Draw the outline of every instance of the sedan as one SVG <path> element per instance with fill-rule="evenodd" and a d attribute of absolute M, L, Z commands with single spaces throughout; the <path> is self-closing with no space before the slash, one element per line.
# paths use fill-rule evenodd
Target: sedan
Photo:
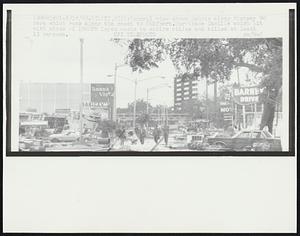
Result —
<path fill-rule="evenodd" d="M 227 148 L 234 151 L 281 151 L 281 144 L 280 139 L 274 138 L 271 133 L 267 131 L 259 130 L 243 130 L 231 137 L 225 137 L 217 136 L 208 138 L 208 144 L 223 148 Z"/>

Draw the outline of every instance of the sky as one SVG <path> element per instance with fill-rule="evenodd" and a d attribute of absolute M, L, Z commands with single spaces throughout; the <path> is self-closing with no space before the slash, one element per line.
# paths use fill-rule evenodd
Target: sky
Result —
<path fill-rule="evenodd" d="M 48 40 L 29 37 L 24 37 L 21 44 L 19 41 L 15 50 L 16 57 L 14 57 L 14 76 L 17 80 L 25 82 L 34 82 L 57 83 L 61 82 L 80 83 L 80 41 L 76 38 L 53 38 Z M 177 72 L 170 59 L 159 64 L 159 68 L 155 68 L 141 73 L 133 72 L 130 67 L 126 65 L 118 68 L 117 73 L 117 107 L 125 107 L 134 100 L 134 83 L 129 80 L 135 80 L 146 80 L 137 83 L 137 99 L 142 99 L 146 100 L 147 94 L 147 88 L 149 88 L 149 101 L 152 105 L 161 104 L 172 106 L 174 102 L 173 94 L 174 78 Z M 83 50 L 83 81 L 86 83 L 113 83 L 114 68 L 115 64 L 123 64 L 128 49 L 108 39 L 94 37 L 84 39 Z M 205 93 L 205 83 L 201 82 L 198 89 L 201 94 Z M 246 70 L 240 69 L 240 76 L 243 80 L 247 72 Z M 237 76 L 236 71 L 233 71 L 231 81 L 237 81 Z M 213 96 L 213 86 L 209 86 L 209 96 Z M 150 89 L 154 87 L 159 87 L 155 89 Z"/>
<path fill-rule="evenodd" d="M 13 80 L 16 84 L 21 81 L 26 82 L 35 82 L 56 83 L 61 82 L 80 83 L 80 38 L 84 38 L 83 53 L 83 79 L 84 83 L 113 83 L 114 64 L 123 64 L 127 49 L 112 41 L 110 36 L 99 32 L 91 33 L 77 34 L 66 32 L 64 36 L 49 36 L 37 37 L 32 34 L 32 20 L 30 16 L 20 12 L 20 17 L 14 17 L 13 28 Z M 134 83 L 125 78 L 141 80 L 149 78 L 153 78 L 138 83 L 136 98 L 146 100 L 147 94 L 147 89 L 163 85 L 157 89 L 151 89 L 149 95 L 149 100 L 152 105 L 162 104 L 170 106 L 174 105 L 173 89 L 174 83 L 174 78 L 177 73 L 170 59 L 168 59 L 159 64 L 159 68 L 155 68 L 141 73 L 132 73 L 130 66 L 119 67 L 117 73 L 118 74 L 116 86 L 117 90 L 117 107 L 125 107 L 134 100 Z M 202 81 L 198 87 L 199 93 L 205 93 L 205 85 Z M 240 78 L 243 81 L 248 71 L 240 68 Z M 237 77 L 236 70 L 232 72 L 231 81 L 237 81 Z M 209 86 L 209 97 L 213 95 L 213 86 Z"/>
<path fill-rule="evenodd" d="M 24 38 L 22 43 L 18 43 L 19 47 L 14 48 L 17 55 L 14 59 L 14 76 L 17 80 L 25 82 L 36 82 L 55 83 L 59 82 L 80 83 L 80 44 L 79 39 L 54 38 L 50 40 L 40 39 L 35 39 L 28 37 Z M 117 107 L 125 107 L 130 102 L 134 101 L 134 83 L 127 79 L 146 80 L 137 83 L 137 98 L 146 100 L 147 88 L 151 88 L 159 85 L 163 85 L 157 89 L 152 89 L 149 93 L 149 100 L 154 104 L 158 104 L 173 105 L 173 79 L 176 74 L 176 70 L 170 60 L 166 60 L 158 67 L 142 73 L 132 72 L 130 66 L 123 66 L 118 68 L 117 73 Z M 113 83 L 113 76 L 115 63 L 120 64 L 124 63 L 126 49 L 108 39 L 89 38 L 84 40 L 83 49 L 83 81 L 86 83 Z"/>

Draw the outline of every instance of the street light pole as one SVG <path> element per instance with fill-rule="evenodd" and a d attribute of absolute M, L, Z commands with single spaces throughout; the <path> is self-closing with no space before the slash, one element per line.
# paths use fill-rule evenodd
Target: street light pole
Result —
<path fill-rule="evenodd" d="M 137 84 L 137 78 L 136 76 L 134 83 L 135 83 L 134 94 L 134 103 L 133 118 L 133 126 L 135 129 L 136 123 L 136 98 Z"/>
<path fill-rule="evenodd" d="M 207 121 L 209 118 L 209 111 L 208 96 L 208 77 L 206 77 L 206 115 Z"/>
<path fill-rule="evenodd" d="M 116 100 L 117 92 L 117 80 L 118 74 L 117 76 L 117 71 L 119 67 L 125 66 L 128 64 L 119 64 L 115 63 L 114 72 L 114 74 L 112 75 L 107 75 L 110 77 L 114 76 L 114 99 L 113 104 L 112 119 L 113 121 L 117 121 L 117 104 L 116 106 L 117 98 Z"/>
<path fill-rule="evenodd" d="M 149 88 L 147 88 L 147 98 L 146 102 L 147 100 L 146 107 L 146 111 L 148 115 L 149 113 L 149 104 L 148 106 L 149 100 Z"/>
<path fill-rule="evenodd" d="M 82 143 L 83 124 L 83 92 L 83 45 L 84 41 L 81 37 L 80 42 L 80 142 Z"/>
<path fill-rule="evenodd" d="M 113 102 L 114 100 L 113 105 L 113 116 L 112 114 L 113 121 L 116 121 L 117 119 L 117 115 L 116 100 L 116 86 L 117 72 L 117 68 L 118 68 L 117 64 L 115 64 L 114 75 L 114 96 L 113 100 L 114 98 Z"/>

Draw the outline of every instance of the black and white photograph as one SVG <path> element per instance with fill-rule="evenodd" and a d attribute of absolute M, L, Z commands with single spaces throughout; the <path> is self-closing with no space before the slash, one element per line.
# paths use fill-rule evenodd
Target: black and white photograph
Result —
<path fill-rule="evenodd" d="M 27 61 L 22 61 L 23 79 L 20 84 L 19 101 L 19 151 L 137 151 L 146 152 L 165 151 L 169 152 L 176 151 L 282 151 L 281 137 L 282 129 L 282 38 L 276 38 L 219 38 L 195 39 L 191 38 L 169 39 L 140 38 L 101 40 L 86 39 L 72 40 L 65 38 L 55 42 L 28 38 L 24 47 L 28 47 Z"/>
<path fill-rule="evenodd" d="M 8 233 L 267 233 L 297 233 L 297 128 L 296 117 L 297 79 L 296 75 L 297 57 L 296 3 L 264 3 L 259 1 L 251 3 L 165 3 L 137 2 L 67 3 L 13 3 L 7 2 L 3 7 L 3 176 L 3 232 Z"/>
<path fill-rule="evenodd" d="M 11 130 L 12 135 L 13 151 L 24 152 L 116 152 L 120 153 L 133 152 L 174 152 L 194 153 L 213 152 L 276 152 L 289 151 L 289 103 L 283 103 L 283 97 L 288 98 L 288 87 L 283 85 L 283 37 L 198 37 L 170 37 L 160 37 L 155 31 L 189 32 L 194 29 L 212 31 L 233 30 L 253 31 L 264 23 L 265 17 L 214 17 L 204 16 L 200 17 L 126 16 L 34 14 L 30 15 L 16 15 L 12 12 L 8 17 L 13 25 L 11 39 L 13 51 L 11 65 L 14 72 L 10 78 L 15 93 L 11 93 L 15 115 L 10 121 L 15 128 Z M 286 78 L 284 83 L 289 83 L 290 79 Z"/>

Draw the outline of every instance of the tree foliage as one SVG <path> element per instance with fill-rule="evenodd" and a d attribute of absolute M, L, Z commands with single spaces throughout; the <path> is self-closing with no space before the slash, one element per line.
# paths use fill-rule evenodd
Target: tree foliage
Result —
<path fill-rule="evenodd" d="M 142 126 L 152 121 L 151 120 L 151 119 L 149 114 L 144 113 L 142 114 L 139 116 L 138 115 L 137 122 L 137 123 L 141 125 Z"/>
<path fill-rule="evenodd" d="M 138 113 L 142 113 L 146 112 L 147 108 L 147 101 L 145 101 L 142 99 L 137 99 L 136 102 L 136 112 Z M 128 110 L 129 112 L 133 112 L 134 108 L 134 102 L 128 104 Z M 148 109 L 151 109 L 152 107 L 150 103 L 148 103 Z"/>
<path fill-rule="evenodd" d="M 206 77 L 212 82 L 223 82 L 230 79 L 233 68 L 245 67 L 261 76 L 260 86 L 265 89 L 262 98 L 265 106 L 264 113 L 262 117 L 261 126 L 267 125 L 271 131 L 272 128 L 274 113 L 274 108 L 282 83 L 282 38 L 274 38 L 220 39 L 191 39 L 181 38 L 168 40 L 158 39 L 135 39 L 128 41 L 128 53 L 126 57 L 127 63 L 131 66 L 133 71 L 137 71 L 141 72 L 158 66 L 161 61 L 168 57 L 172 60 L 179 74 L 185 73 L 191 74 L 195 77 Z"/>

